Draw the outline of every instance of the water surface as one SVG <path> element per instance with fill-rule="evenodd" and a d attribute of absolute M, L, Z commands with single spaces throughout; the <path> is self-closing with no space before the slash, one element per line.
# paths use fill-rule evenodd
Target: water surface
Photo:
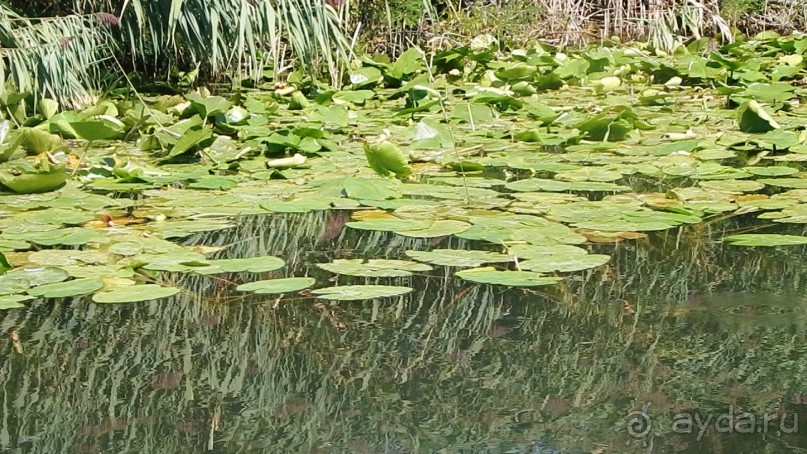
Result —
<path fill-rule="evenodd" d="M 377 282 L 415 287 L 411 294 L 386 300 L 332 303 L 303 296 L 281 298 L 235 293 L 233 281 L 241 282 L 245 276 L 173 276 L 185 291 L 175 298 L 145 304 L 99 305 L 84 299 L 33 302 L 26 309 L 0 312 L 0 452 L 227 452 L 376 453 L 725 452 L 790 452 L 807 447 L 807 340 L 807 250 L 802 246 L 777 249 L 735 247 L 716 240 L 737 225 L 660 232 L 644 240 L 597 246 L 614 257 L 607 266 L 570 275 L 562 284 L 530 290 L 471 284 L 452 277 L 446 268 L 410 278 L 382 279 Z M 192 236 L 187 243 L 228 246 L 219 257 L 281 256 L 289 263 L 285 270 L 259 277 L 315 275 L 320 282 L 337 278 L 339 283 L 376 283 L 374 279 L 334 277 L 312 265 L 340 257 L 397 258 L 402 250 L 469 246 L 456 238 L 421 240 L 382 233 L 343 230 L 347 213 L 243 217 L 238 228 Z M 719 416 L 732 411 L 734 423 L 742 412 L 783 418 L 756 425 L 754 434 L 729 433 L 711 422 L 707 430 L 681 434 L 680 415 Z M 626 426 L 636 416 L 650 420 L 651 427 Z M 804 431 L 793 430 L 793 419 L 801 416 Z"/>

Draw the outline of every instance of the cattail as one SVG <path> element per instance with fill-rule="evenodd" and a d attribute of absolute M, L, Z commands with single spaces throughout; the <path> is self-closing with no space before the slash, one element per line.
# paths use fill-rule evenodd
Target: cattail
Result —
<path fill-rule="evenodd" d="M 95 18 L 102 24 L 108 26 L 120 26 L 120 21 L 118 17 L 110 13 L 104 12 L 100 12 L 95 14 Z"/>

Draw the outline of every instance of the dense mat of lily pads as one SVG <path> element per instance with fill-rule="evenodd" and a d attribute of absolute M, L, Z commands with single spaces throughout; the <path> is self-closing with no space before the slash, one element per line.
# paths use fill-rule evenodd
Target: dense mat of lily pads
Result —
<path fill-rule="evenodd" d="M 735 215 L 755 216 L 767 223 L 807 223 L 807 141 L 803 54 L 807 51 L 807 36 L 766 34 L 712 51 L 709 39 L 697 40 L 670 55 L 639 45 L 610 44 L 567 54 L 542 46 L 502 54 L 490 41 L 476 40 L 472 45 L 430 54 L 413 47 L 394 62 L 365 57 L 354 62 L 347 87 L 339 91 L 299 77 L 286 85 L 262 85 L 225 96 L 202 92 L 181 96 L 144 96 L 129 100 L 105 100 L 86 110 L 60 112 L 53 101 L 39 99 L 36 116 L 29 116 L 28 96 L 1 99 L 8 120 L 3 128 L 0 210 L 0 248 L 4 253 L 0 283 L 0 309 L 20 307 L 25 300 L 90 295 L 96 303 L 132 302 L 169 297 L 180 291 L 158 279 L 163 272 L 237 275 L 237 291 L 270 294 L 305 293 L 323 299 L 352 300 L 397 296 L 412 290 L 383 281 L 448 266 L 460 280 L 508 286 L 539 286 L 559 282 L 568 273 L 605 265 L 610 257 L 590 252 L 591 243 L 639 240 L 648 233 Z M 179 241 L 195 233 L 232 227 L 235 216 L 306 212 L 317 210 L 352 210 L 347 228 L 386 232 L 415 238 L 460 237 L 478 246 L 467 250 L 434 248 L 400 251 L 399 256 L 371 259 L 348 257 L 317 265 L 333 274 L 373 278 L 373 285 L 325 285 L 308 276 L 260 279 L 262 273 L 284 274 L 282 257 L 210 259 L 220 248 L 182 246 Z M 775 246 L 807 244 L 807 237 L 762 232 L 731 235 L 723 239 L 739 246 Z"/>

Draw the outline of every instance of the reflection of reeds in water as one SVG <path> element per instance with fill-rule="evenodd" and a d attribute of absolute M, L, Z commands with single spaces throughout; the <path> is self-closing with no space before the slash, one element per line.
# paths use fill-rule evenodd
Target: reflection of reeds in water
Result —
<path fill-rule="evenodd" d="M 242 277 L 168 276 L 187 290 L 177 299 L 137 305 L 93 305 L 80 301 L 38 303 L 24 311 L 0 312 L 0 332 L 18 331 L 23 353 L 15 353 L 7 333 L 0 342 L 0 450 L 29 446 L 33 452 L 102 451 L 113 445 L 116 452 L 199 452 L 211 445 L 216 452 L 241 452 L 249 448 L 267 452 L 432 452 L 443 447 L 455 452 L 499 452 L 509 449 L 526 451 L 536 440 L 552 438 L 555 445 L 590 449 L 611 443 L 624 452 L 624 439 L 612 429 L 624 413 L 649 399 L 661 414 L 682 400 L 708 409 L 726 399 L 743 399 L 744 405 L 764 409 L 807 389 L 800 370 L 807 366 L 803 335 L 784 327 L 760 327 L 742 332 L 721 331 L 709 319 L 673 315 L 669 305 L 684 300 L 693 289 L 758 290 L 802 289 L 805 270 L 803 248 L 758 252 L 672 232 L 656 234 L 647 242 L 597 246 L 614 255 L 608 267 L 575 274 L 545 296 L 534 291 L 473 285 L 456 280 L 443 268 L 422 276 L 385 282 L 412 284 L 416 291 L 404 297 L 369 302 L 327 303 L 307 298 L 281 299 L 233 294 L 231 281 Z M 310 264 L 336 257 L 399 257 L 404 249 L 428 247 L 426 241 L 379 233 L 346 230 L 337 236 L 328 225 L 328 214 L 244 218 L 237 229 L 189 237 L 188 242 L 230 246 L 220 257 L 278 254 L 289 263 L 278 275 L 315 275 L 322 281 L 330 276 Z M 469 243 L 450 238 L 444 247 L 467 247 Z M 365 280 L 338 277 L 339 284 Z"/>

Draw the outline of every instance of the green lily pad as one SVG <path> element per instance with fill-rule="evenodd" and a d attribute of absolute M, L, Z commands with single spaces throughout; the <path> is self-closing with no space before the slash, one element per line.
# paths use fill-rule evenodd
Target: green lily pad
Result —
<path fill-rule="evenodd" d="M 137 255 L 131 259 L 125 260 L 119 263 L 129 263 L 140 264 L 145 270 L 160 271 L 185 272 L 202 268 L 208 267 L 208 262 L 203 254 L 187 250 L 179 250 L 166 253 L 144 254 Z"/>
<path fill-rule="evenodd" d="M 436 220 L 429 225 L 429 227 L 423 229 L 403 230 L 394 230 L 395 233 L 404 236 L 420 238 L 431 238 L 451 235 L 460 233 L 465 231 L 471 227 L 471 224 L 462 221 L 450 220 Z"/>
<path fill-rule="evenodd" d="M 793 189 L 807 189 L 807 179 L 795 178 L 767 178 L 763 179 L 755 180 L 764 184 L 777 187 L 781 187 Z"/>
<path fill-rule="evenodd" d="M 313 278 L 307 277 L 295 277 L 289 278 L 263 280 L 247 283 L 240 285 L 236 288 L 238 291 L 251 292 L 258 294 L 275 294 L 296 292 L 312 286 L 317 281 Z"/>
<path fill-rule="evenodd" d="M 259 273 L 274 271 L 283 267 L 285 263 L 282 259 L 271 256 L 263 256 L 249 258 L 210 260 L 208 262 L 208 266 L 197 267 L 193 269 L 196 273 L 203 274 L 234 273 L 248 272 Z"/>
<path fill-rule="evenodd" d="M 105 236 L 104 232 L 94 229 L 75 227 L 47 230 L 41 231 L 30 231 L 25 233 L 12 235 L 16 239 L 20 239 L 44 246 L 54 246 L 58 245 L 71 246 L 78 246 L 97 241 Z"/>
<path fill-rule="evenodd" d="M 346 226 L 355 229 L 377 231 L 415 231 L 428 229 L 432 224 L 431 222 L 422 220 L 402 219 L 379 219 L 377 220 L 370 220 L 354 221 L 346 223 Z"/>
<path fill-rule="evenodd" d="M 17 273 L 11 274 L 6 274 L 0 276 L 0 295 L 6 295 L 22 293 L 32 286 L 31 285 L 30 281 L 24 276 Z"/>
<path fill-rule="evenodd" d="M 627 191 L 631 189 L 630 187 L 609 182 L 587 181 L 580 181 L 572 182 L 542 179 L 526 179 L 508 183 L 505 187 L 511 191 L 526 192 L 544 191 L 555 192 L 577 191 L 590 192 L 616 192 Z"/>
<path fill-rule="evenodd" d="M 571 272 L 594 268 L 604 265 L 610 260 L 610 256 L 601 254 L 586 254 L 567 256 L 562 255 L 554 256 L 549 256 L 545 259 L 541 260 L 529 260 L 519 263 L 519 267 L 523 270 L 528 270 L 538 272 Z"/>
<path fill-rule="evenodd" d="M 113 290 L 96 293 L 91 299 L 97 303 L 125 303 L 149 301 L 167 298 L 176 295 L 181 290 L 174 287 L 166 287 L 155 284 L 143 284 L 141 285 L 132 285 L 120 287 Z"/>
<path fill-rule="evenodd" d="M 775 234 L 740 234 L 723 237 L 723 240 L 737 246 L 766 247 L 781 246 L 800 245 L 807 244 L 807 237 L 803 236 Z"/>
<path fill-rule="evenodd" d="M 331 202 L 327 200 L 322 200 L 302 198 L 288 201 L 276 201 L 264 203 L 260 205 L 263 209 L 274 212 L 281 213 L 304 213 L 312 211 L 319 211 L 331 209 Z"/>
<path fill-rule="evenodd" d="M 428 263 L 435 265 L 459 267 L 477 267 L 485 263 L 502 263 L 514 261 L 514 256 L 489 251 L 473 250 L 437 249 L 430 251 L 406 251 L 406 255 L 415 260 Z"/>
<path fill-rule="evenodd" d="M 17 193 L 23 194 L 40 193 L 51 191 L 63 185 L 67 179 L 67 174 L 62 167 L 49 172 L 33 173 L 22 173 L 17 175 L 4 171 L 0 171 L 0 183 Z"/>
<path fill-rule="evenodd" d="M 179 238 L 188 236 L 195 233 L 219 230 L 233 227 L 233 225 L 228 219 L 218 219 L 209 218 L 205 219 L 199 219 L 191 221 L 180 220 L 174 221 L 165 221 L 153 224 L 152 231 L 157 235 L 163 238 Z"/>
<path fill-rule="evenodd" d="M 371 285 L 350 285 L 348 286 L 335 286 L 313 290 L 311 293 L 322 299 L 342 301 L 347 301 L 366 300 L 390 297 L 398 296 L 406 294 L 412 291 L 412 288 L 399 286 Z"/>
<path fill-rule="evenodd" d="M 16 309 L 25 307 L 26 306 L 20 303 L 34 298 L 27 295 L 20 295 L 16 294 L 14 295 L 4 295 L 0 296 L 0 310 Z"/>
<path fill-rule="evenodd" d="M 323 263 L 317 264 L 318 267 L 336 274 L 367 277 L 404 277 L 411 276 L 413 272 L 421 272 L 430 271 L 432 267 L 424 264 L 405 260 L 383 259 L 371 259 L 365 262 L 363 259 L 337 259 L 330 263 Z"/>
<path fill-rule="evenodd" d="M 46 284 L 61 282 L 69 278 L 69 274 L 62 268 L 51 266 L 46 266 L 39 268 L 17 268 L 1 276 L 0 279 L 7 279 L 20 278 L 26 280 L 31 288 Z"/>
<path fill-rule="evenodd" d="M 700 181 L 698 185 L 705 188 L 720 191 L 732 193 L 754 192 L 764 188 L 765 184 L 754 180 L 711 180 L 707 181 Z"/>
<path fill-rule="evenodd" d="M 101 289 L 104 284 L 102 280 L 96 277 L 77 279 L 61 282 L 46 284 L 38 286 L 27 291 L 28 294 L 36 297 L 53 298 L 65 298 L 85 295 L 93 293 Z"/>
<path fill-rule="evenodd" d="M 28 255 L 28 261 L 37 265 L 66 266 L 75 265 L 80 263 L 85 264 L 101 264 L 109 261 L 109 255 L 103 251 L 90 249 L 84 250 L 70 250 L 48 249 L 44 249 Z"/>
<path fill-rule="evenodd" d="M 764 167 L 760 166 L 752 166 L 748 167 L 743 167 L 742 170 L 755 175 L 776 177 L 783 176 L 791 175 L 798 172 L 798 169 L 792 167 L 782 166 L 768 166 Z"/>
<path fill-rule="evenodd" d="M 551 285 L 556 283 L 562 280 L 562 278 L 545 276 L 539 273 L 527 271 L 497 270 L 491 267 L 485 267 L 458 271 L 455 276 L 465 280 L 477 283 L 500 285 L 512 287 L 529 287 Z"/>

